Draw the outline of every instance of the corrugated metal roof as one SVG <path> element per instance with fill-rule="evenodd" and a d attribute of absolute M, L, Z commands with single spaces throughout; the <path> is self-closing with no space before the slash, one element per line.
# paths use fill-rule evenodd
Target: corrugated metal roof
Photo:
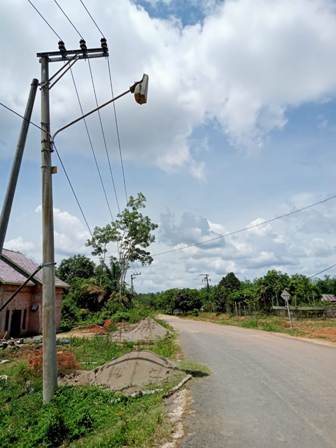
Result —
<path fill-rule="evenodd" d="M 7 258 L 16 266 L 28 274 L 28 276 L 32 274 L 37 268 L 38 264 L 21 253 L 19 252 L 3 249 L 2 255 Z M 18 284 L 19 285 L 23 283 L 27 278 L 13 267 L 8 264 L 5 260 L 0 260 L 0 281 L 4 283 Z M 55 285 L 58 287 L 68 288 L 70 286 L 55 276 Z M 33 277 L 37 282 L 42 283 L 42 269 Z M 33 282 L 29 282 L 28 285 L 33 285 Z"/>

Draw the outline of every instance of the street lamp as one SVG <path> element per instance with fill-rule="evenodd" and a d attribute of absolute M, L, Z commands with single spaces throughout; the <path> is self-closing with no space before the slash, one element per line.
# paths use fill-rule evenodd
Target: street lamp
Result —
<path fill-rule="evenodd" d="M 134 94 L 135 99 L 137 103 L 141 105 L 147 103 L 148 87 L 148 75 L 144 73 L 142 80 L 138 83 L 135 85 Z"/>
<path fill-rule="evenodd" d="M 56 131 L 51 138 L 52 143 L 58 134 L 71 126 L 101 109 L 124 96 L 129 93 L 133 94 L 136 102 L 141 105 L 147 103 L 148 87 L 149 78 L 147 74 L 143 74 L 143 76 L 141 80 L 134 83 L 129 89 L 88 112 L 65 125 Z"/>

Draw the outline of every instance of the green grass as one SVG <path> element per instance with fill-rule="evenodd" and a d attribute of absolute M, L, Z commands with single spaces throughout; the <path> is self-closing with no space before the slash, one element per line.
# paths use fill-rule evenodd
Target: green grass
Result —
<path fill-rule="evenodd" d="M 0 380 L 0 448 L 15 447 L 21 448 L 54 447 L 83 447 L 87 448 L 106 447 L 150 448 L 159 439 L 167 437 L 170 431 L 169 423 L 165 420 L 164 394 L 173 384 L 166 384 L 159 393 L 136 398 L 128 398 L 104 388 L 89 386 L 60 386 L 54 398 L 48 405 L 42 405 L 42 378 L 27 368 L 27 363 L 20 358 L 20 351 L 2 353 L 2 357 L 11 361 L 0 366 L 0 375 L 8 375 L 8 380 Z M 72 338 L 69 345 L 60 345 L 57 349 L 73 351 L 82 368 L 92 369 L 132 350 L 150 350 L 164 357 L 174 357 L 178 349 L 175 334 L 171 333 L 163 339 L 151 344 L 136 345 L 132 343 L 115 343 L 107 336 L 96 336 L 92 338 Z M 178 374 L 174 382 L 179 380 Z"/>
<path fill-rule="evenodd" d="M 274 316 L 263 315 L 249 316 L 237 317 L 239 316 L 231 316 L 223 314 L 209 313 L 200 313 L 198 317 L 194 317 L 194 319 L 199 320 L 205 320 L 213 322 L 224 325 L 228 325 L 237 326 L 245 328 L 255 329 L 264 331 L 284 333 L 294 336 L 302 336 L 305 334 L 304 331 L 299 328 L 291 328 L 286 326 L 285 324 L 287 321 L 285 319 Z"/>
<path fill-rule="evenodd" d="M 159 427 L 161 436 L 167 434 L 168 428 L 164 418 L 164 409 L 162 395 L 160 393 L 135 399 L 124 397 L 109 390 L 91 386 L 64 386 L 59 388 L 53 400 L 47 405 L 42 405 L 41 378 L 34 376 L 27 370 L 21 369 L 21 377 L 12 377 L 6 381 L 0 381 L 0 401 L 2 405 L 0 409 L 0 447 L 5 448 L 9 446 L 22 448 L 45 447 L 74 446 L 93 447 L 149 447 L 157 436 Z"/>
<path fill-rule="evenodd" d="M 160 356 L 170 358 L 174 358 L 179 348 L 176 341 L 175 333 L 172 332 L 165 337 L 155 342 L 146 344 L 138 344 L 131 342 L 121 343 L 113 342 L 109 336 L 97 336 L 89 338 L 71 338 L 68 345 L 61 345 L 62 349 L 73 352 L 82 369 L 86 369 L 90 370 L 98 366 L 106 363 L 117 357 L 121 356 L 133 350 L 147 350 L 152 351 Z"/>
<path fill-rule="evenodd" d="M 62 349 L 71 351 L 75 354 L 76 358 L 80 364 L 81 368 L 90 370 L 98 365 L 101 365 L 106 363 L 117 357 L 121 356 L 133 350 L 135 345 L 132 343 L 127 343 L 119 344 L 112 342 L 109 336 L 96 336 L 89 338 L 71 338 L 69 345 L 62 346 Z"/>
<path fill-rule="evenodd" d="M 160 356 L 168 358 L 174 358 L 177 353 L 179 349 L 178 345 L 176 341 L 176 337 L 175 334 L 169 334 L 163 338 L 151 344 L 149 344 L 148 349 L 154 352 Z"/>
<path fill-rule="evenodd" d="M 185 372 L 186 373 L 191 375 L 194 377 L 202 377 L 210 375 L 211 371 L 210 370 L 206 365 L 198 363 L 188 360 L 183 360 L 178 363 L 178 368 Z"/>

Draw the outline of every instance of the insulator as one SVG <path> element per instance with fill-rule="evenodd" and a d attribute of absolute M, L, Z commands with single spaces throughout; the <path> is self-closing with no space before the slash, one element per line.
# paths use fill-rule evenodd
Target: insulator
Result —
<path fill-rule="evenodd" d="M 81 39 L 80 42 L 80 47 L 83 52 L 86 52 L 87 50 L 87 48 L 86 43 L 84 39 Z"/>
<path fill-rule="evenodd" d="M 108 49 L 107 42 L 106 38 L 102 37 L 104 38 L 101 38 L 101 46 L 104 53 L 108 53 Z"/>
<path fill-rule="evenodd" d="M 59 41 L 58 44 L 58 46 L 59 50 L 62 54 L 66 52 L 66 50 L 65 45 L 63 41 Z"/>

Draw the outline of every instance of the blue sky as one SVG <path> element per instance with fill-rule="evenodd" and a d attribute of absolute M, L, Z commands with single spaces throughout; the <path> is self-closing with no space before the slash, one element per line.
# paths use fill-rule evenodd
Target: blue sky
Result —
<path fill-rule="evenodd" d="M 117 104 L 128 191 L 133 194 L 142 191 L 147 197 L 147 212 L 160 226 L 153 252 L 184 247 L 288 211 L 336 193 L 335 176 L 336 10 L 332 0 L 245 0 L 227 1 L 123 0 L 108 3 L 88 0 L 87 4 L 108 38 L 115 92 L 121 92 L 146 72 L 150 77 L 149 102 L 144 106 L 137 106 L 131 96 L 121 99 Z M 336 211 L 336 200 L 311 210 L 252 231 L 197 248 L 193 247 L 157 257 L 151 267 L 142 269 L 142 276 L 137 278 L 137 289 L 149 291 L 178 286 L 200 286 L 200 273 L 208 272 L 214 282 L 232 269 L 242 278 L 252 278 L 274 268 L 289 272 L 311 274 L 335 262 L 336 239 L 333 234 Z M 39 67 L 35 52 L 57 49 L 57 39 L 25 0 L 4 0 L 0 6 L 0 47 L 5 63 L 1 67 L 0 100 L 19 111 L 23 112 L 31 78 L 39 76 Z M 31 128 L 7 237 L 6 247 L 24 252 L 38 260 L 41 252 L 40 177 L 39 131 Z M 107 224 L 108 213 L 83 127 L 80 123 L 62 134 L 56 141 L 91 226 Z M 57 260 L 75 253 L 89 253 L 85 245 L 88 233 L 60 167 L 54 178 L 55 233 Z M 0 202 L 6 186 L 20 121 L 0 107 Z M 78 115 L 79 110 L 70 76 L 66 76 L 51 92 L 52 126 L 55 130 Z M 67 48 L 78 47 L 78 37 L 51 1 L 36 0 L 35 3 L 65 41 Z M 102 112 L 120 203 L 125 204 L 112 109 L 107 108 Z M 78 1 L 62 4 L 90 45 L 99 45 L 100 36 Z M 97 117 L 91 117 L 88 122 L 112 208 L 117 212 Z M 95 105 L 86 62 L 78 62 L 73 69 L 85 111 Z M 110 96 L 105 60 L 95 60 L 93 68 L 100 103 Z M 34 112 L 34 120 L 39 123 L 39 95 Z"/>

